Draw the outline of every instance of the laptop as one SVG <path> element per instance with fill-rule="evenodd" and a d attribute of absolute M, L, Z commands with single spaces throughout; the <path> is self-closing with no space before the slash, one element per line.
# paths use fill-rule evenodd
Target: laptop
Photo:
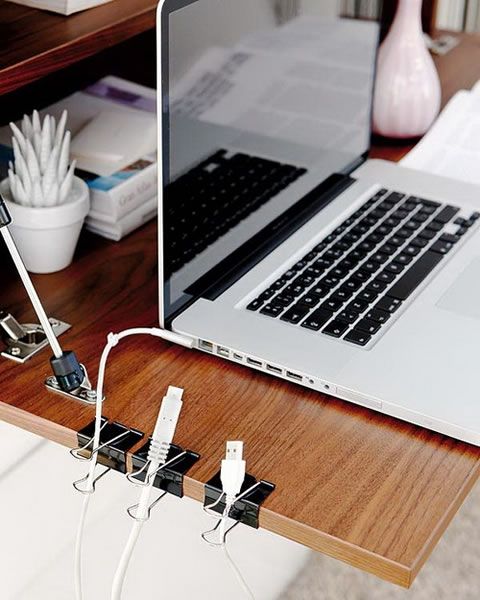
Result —
<path fill-rule="evenodd" d="M 159 98 L 160 198 L 159 223 L 160 325 L 192 339 L 196 349 L 476 445 L 480 445 L 480 404 L 478 396 L 480 325 L 480 208 L 478 187 L 408 169 L 394 163 L 369 159 L 376 59 L 383 28 L 380 21 L 343 18 L 338 2 L 250 0 L 163 0 L 158 11 Z"/>

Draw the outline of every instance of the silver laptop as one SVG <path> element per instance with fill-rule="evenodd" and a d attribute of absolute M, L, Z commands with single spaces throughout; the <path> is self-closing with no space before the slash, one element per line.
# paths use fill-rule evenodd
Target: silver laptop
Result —
<path fill-rule="evenodd" d="M 163 149 L 160 162 L 160 325 L 193 339 L 196 349 L 480 446 L 479 355 L 480 333 L 480 196 L 478 188 L 368 158 L 377 51 L 382 28 L 377 20 L 344 19 L 335 1 L 233 0 L 165 0 L 159 7 L 159 148 Z"/>

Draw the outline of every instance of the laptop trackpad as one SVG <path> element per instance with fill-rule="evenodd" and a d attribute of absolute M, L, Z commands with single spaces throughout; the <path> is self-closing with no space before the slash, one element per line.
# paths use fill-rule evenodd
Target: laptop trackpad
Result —
<path fill-rule="evenodd" d="M 441 308 L 465 317 L 480 319 L 480 258 L 477 258 L 467 267 L 437 303 L 437 306 Z"/>

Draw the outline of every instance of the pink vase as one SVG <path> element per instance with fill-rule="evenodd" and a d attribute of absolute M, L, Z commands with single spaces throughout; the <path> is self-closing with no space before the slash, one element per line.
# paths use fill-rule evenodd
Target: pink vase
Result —
<path fill-rule="evenodd" d="M 421 16 L 422 0 L 399 0 L 394 22 L 380 49 L 379 54 L 373 115 L 373 128 L 376 133 L 386 137 L 401 138 L 409 138 L 421 136 L 429 129 L 439 112 L 441 103 L 441 89 L 437 70 L 424 41 Z"/>

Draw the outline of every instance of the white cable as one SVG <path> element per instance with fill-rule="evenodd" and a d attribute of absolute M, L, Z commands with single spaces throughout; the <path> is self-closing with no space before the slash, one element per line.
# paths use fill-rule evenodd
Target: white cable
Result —
<path fill-rule="evenodd" d="M 220 526 L 220 532 L 222 543 L 221 547 L 224 555 L 240 586 L 246 597 L 250 600 L 255 600 L 255 596 L 246 581 L 243 575 L 231 556 L 227 547 L 225 531 L 226 531 L 226 523 L 232 507 L 235 502 L 235 498 L 227 502 L 225 510 L 222 517 L 222 522 Z"/>
<path fill-rule="evenodd" d="M 221 471 L 222 491 L 226 498 L 225 503 L 225 508 L 223 512 L 219 528 L 220 544 L 224 555 L 240 586 L 246 597 L 250 600 L 255 600 L 254 595 L 247 583 L 240 570 L 232 558 L 227 548 L 226 537 L 227 523 L 231 510 L 237 499 L 243 495 L 240 492 L 245 479 L 246 467 L 245 459 L 243 461 L 243 442 L 239 441 L 228 441 L 226 448 L 226 458 L 222 460 Z M 214 507 L 215 503 L 206 508 Z"/>
<path fill-rule="evenodd" d="M 142 489 L 135 516 L 135 521 L 132 527 L 127 544 L 122 554 L 114 579 L 112 587 L 111 600 L 121 600 L 122 591 L 129 563 L 140 534 L 143 524 L 149 517 L 149 511 L 150 499 L 156 473 L 161 465 L 165 464 L 168 453 L 174 434 L 182 406 L 181 398 L 183 393 L 182 389 L 170 387 L 166 396 L 164 397 L 152 438 L 147 459 L 149 466 L 146 477 L 147 486 Z"/>
<path fill-rule="evenodd" d="M 46 314 L 42 304 L 24 264 L 9 230 L 8 227 L 1 227 L 0 231 L 14 262 L 20 277 L 29 297 L 34 309 L 53 352 L 56 358 L 61 358 L 63 354 L 62 350 L 53 330 L 52 326 Z"/>
<path fill-rule="evenodd" d="M 74 563 L 76 567 L 74 573 L 74 582 L 76 598 L 82 598 L 83 593 L 82 588 L 81 565 L 81 556 L 83 537 L 84 527 L 90 499 L 90 495 L 85 495 L 83 501 L 80 520 L 78 526 L 78 527 L 75 545 L 75 554 Z"/>
<path fill-rule="evenodd" d="M 157 328 L 134 328 L 122 332 L 118 334 L 110 333 L 107 338 L 107 343 L 104 349 L 100 360 L 96 392 L 95 426 L 92 444 L 92 450 L 99 447 L 102 424 L 102 409 L 104 384 L 107 361 L 111 350 L 123 339 L 130 336 L 139 335 L 150 335 L 189 348 L 193 348 L 193 341 L 175 333 Z M 75 548 L 74 572 L 75 592 L 75 596 L 76 600 L 83 600 L 81 577 L 81 565 L 83 534 L 89 502 L 86 500 L 83 507 L 80 522 L 78 527 Z M 97 465 L 98 453 L 95 453 L 91 458 L 87 481 L 86 482 L 86 490 L 90 496 L 94 491 L 95 470 Z"/>

